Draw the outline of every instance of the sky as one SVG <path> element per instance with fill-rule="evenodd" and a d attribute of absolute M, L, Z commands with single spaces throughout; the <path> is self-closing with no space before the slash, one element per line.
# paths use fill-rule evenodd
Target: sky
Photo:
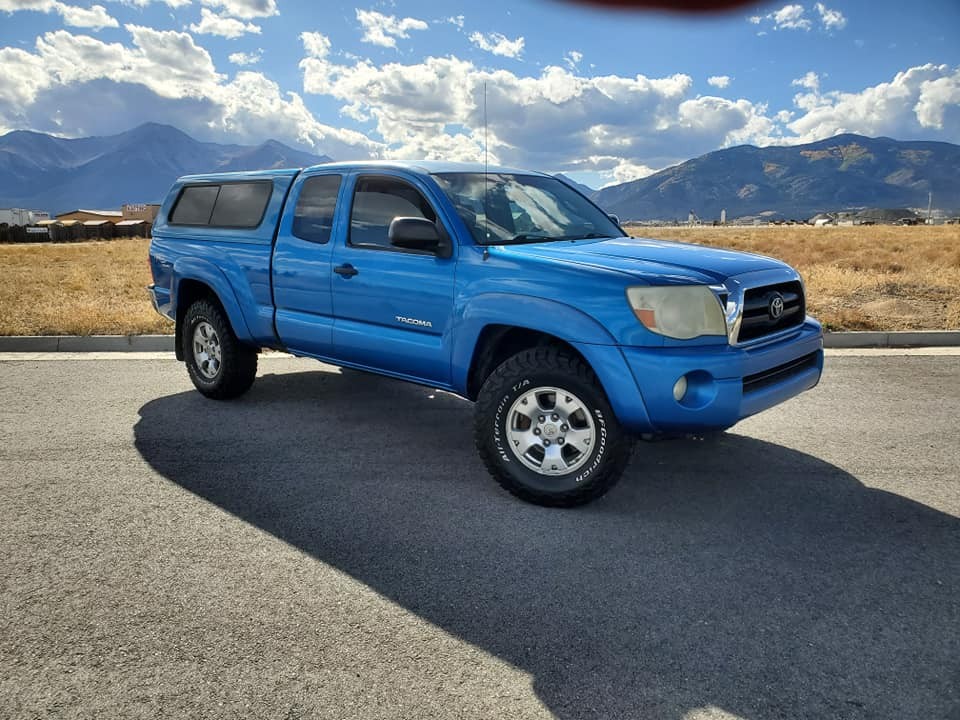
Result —
<path fill-rule="evenodd" d="M 707 16 L 603 9 L 566 0 L 345 2 L 281 0 L 0 0 L 0 134 L 22 128 L 69 137 L 114 134 L 148 121 L 172 124 L 200 140 L 258 144 L 270 138 L 340 160 L 366 158 L 482 161 L 485 147 L 493 163 L 567 174 L 594 187 L 632 180 L 707 152 L 739 144 L 799 144 L 850 132 L 873 136 L 960 142 L 960 3 L 955 0 L 837 0 L 761 3 Z"/>

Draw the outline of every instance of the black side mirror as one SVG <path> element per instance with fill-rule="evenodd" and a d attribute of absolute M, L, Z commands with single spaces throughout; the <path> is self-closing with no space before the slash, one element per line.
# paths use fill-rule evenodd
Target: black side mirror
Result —
<path fill-rule="evenodd" d="M 412 217 L 396 217 L 391 222 L 388 233 L 390 244 L 399 248 L 433 252 L 440 256 L 449 257 L 449 246 L 441 234 L 436 224 L 424 218 Z"/>

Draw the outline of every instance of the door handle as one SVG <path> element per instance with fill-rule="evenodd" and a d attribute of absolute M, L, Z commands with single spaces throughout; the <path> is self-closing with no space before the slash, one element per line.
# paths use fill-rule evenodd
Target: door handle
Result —
<path fill-rule="evenodd" d="M 333 271 L 337 274 L 342 276 L 348 278 L 358 275 L 359 271 L 349 263 L 334 267 Z"/>

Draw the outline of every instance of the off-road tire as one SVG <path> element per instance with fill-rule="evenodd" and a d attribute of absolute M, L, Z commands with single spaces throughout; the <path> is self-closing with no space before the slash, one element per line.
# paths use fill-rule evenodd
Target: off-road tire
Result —
<path fill-rule="evenodd" d="M 521 499 L 539 505 L 555 507 L 571 507 L 585 504 L 603 495 L 620 479 L 629 460 L 634 438 L 622 429 L 594 372 L 581 358 L 559 347 L 545 346 L 522 351 L 502 363 L 485 381 L 479 393 L 475 408 L 474 438 L 481 458 L 492 476 L 505 489 Z M 507 428 L 509 409 L 525 393 L 535 388 L 548 386 L 568 391 L 583 401 L 589 410 L 594 424 L 597 441 L 581 466 L 566 475 L 544 475 L 526 466 L 508 445 Z"/>
<path fill-rule="evenodd" d="M 204 299 L 195 302 L 188 308 L 183 318 L 183 329 L 181 336 L 183 355 L 189 375 L 196 389 L 208 398 L 223 400 L 235 398 L 246 392 L 253 384 L 257 371 L 257 349 L 240 342 L 233 331 L 229 321 L 218 305 L 210 300 Z M 215 331 L 219 340 L 220 356 L 219 368 L 213 377 L 209 377 L 199 367 L 193 344 L 195 329 L 203 322 L 208 323 Z"/>

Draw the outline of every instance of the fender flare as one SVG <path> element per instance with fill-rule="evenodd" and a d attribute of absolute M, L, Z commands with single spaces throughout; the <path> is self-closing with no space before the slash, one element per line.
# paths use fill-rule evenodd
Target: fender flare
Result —
<path fill-rule="evenodd" d="M 569 343 L 615 345 L 616 341 L 598 321 L 577 308 L 555 300 L 508 293 L 484 293 L 469 298 L 457 313 L 458 321 L 455 325 L 451 358 L 451 372 L 452 386 L 461 394 L 466 394 L 469 374 L 479 337 L 485 328 L 491 325 L 501 325 L 549 334 Z"/>
<path fill-rule="evenodd" d="M 174 281 L 172 289 L 172 310 L 176 318 L 179 313 L 179 300 L 180 284 L 184 279 L 200 282 L 208 286 L 213 292 L 226 312 L 232 328 L 239 340 L 252 343 L 253 338 L 245 319 L 233 287 L 222 270 L 209 261 L 189 257 L 179 259 L 174 263 L 173 272 Z"/>

